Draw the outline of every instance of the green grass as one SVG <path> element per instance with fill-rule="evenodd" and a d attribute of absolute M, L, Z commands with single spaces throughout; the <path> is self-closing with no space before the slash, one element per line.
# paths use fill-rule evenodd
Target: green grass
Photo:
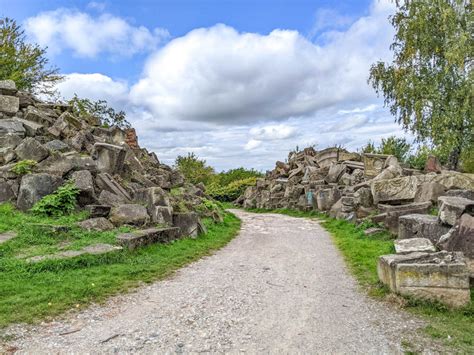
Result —
<path fill-rule="evenodd" d="M 156 244 L 133 251 L 126 250 L 102 255 L 84 255 L 65 260 L 48 260 L 34 264 L 30 264 L 18 258 L 55 252 L 61 248 L 74 249 L 99 242 L 112 243 L 118 230 L 107 232 L 86 232 L 74 227 L 73 223 L 84 218 L 84 214 L 58 218 L 42 218 L 18 212 L 9 205 L 0 205 L 0 232 L 10 230 L 18 231 L 18 237 L 0 245 L 0 328 L 12 323 L 37 321 L 56 315 L 73 308 L 80 308 L 92 302 L 100 302 L 113 295 L 133 287 L 169 276 L 177 269 L 222 247 L 234 237 L 240 228 L 240 222 L 234 215 L 226 214 L 223 223 L 215 224 L 208 220 L 204 220 L 209 233 L 195 239 L 185 238 L 169 244 Z M 46 235 L 27 224 L 40 223 L 67 225 L 72 227 L 71 232 L 54 235 Z"/>
<path fill-rule="evenodd" d="M 279 213 L 297 217 L 319 218 L 322 222 L 321 224 L 330 232 L 336 245 L 340 249 L 348 267 L 355 276 L 359 283 L 371 296 L 383 299 L 389 295 L 388 289 L 379 282 L 377 274 L 377 259 L 381 255 L 394 253 L 393 239 L 388 232 L 383 232 L 370 236 L 364 236 L 364 230 L 368 225 L 356 226 L 346 221 L 333 219 L 314 211 L 306 212 L 283 209 L 267 211 L 267 210 L 252 209 L 251 212 L 264 213 Z M 440 304 L 406 298 L 399 298 L 405 309 L 427 320 L 429 325 L 425 328 L 425 332 L 434 338 L 438 339 L 462 353 L 474 353 L 474 289 L 471 287 L 471 304 L 463 309 L 451 310 Z"/>

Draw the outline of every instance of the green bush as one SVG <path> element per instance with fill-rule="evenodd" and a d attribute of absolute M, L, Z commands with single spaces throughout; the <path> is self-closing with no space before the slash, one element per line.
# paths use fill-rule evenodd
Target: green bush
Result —
<path fill-rule="evenodd" d="M 18 175 L 23 175 L 31 173 L 33 169 L 37 164 L 37 162 L 33 160 L 23 160 L 18 162 L 9 170 L 11 171 Z"/>
<path fill-rule="evenodd" d="M 76 205 L 76 201 L 79 191 L 73 182 L 68 182 L 60 187 L 52 194 L 45 196 L 32 207 L 31 212 L 35 214 L 47 216 L 60 216 L 67 215 L 73 212 Z"/>
<path fill-rule="evenodd" d="M 219 201 L 226 202 L 230 202 L 235 200 L 241 195 L 242 195 L 249 186 L 255 186 L 257 178 L 255 177 L 251 177 L 246 179 L 238 180 L 234 181 L 227 185 L 223 186 L 213 183 L 208 186 L 206 191 L 208 195 Z"/>

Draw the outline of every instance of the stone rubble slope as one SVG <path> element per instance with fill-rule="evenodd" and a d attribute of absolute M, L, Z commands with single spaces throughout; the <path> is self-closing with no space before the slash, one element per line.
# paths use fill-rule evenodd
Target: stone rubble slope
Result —
<path fill-rule="evenodd" d="M 75 115 L 70 105 L 62 103 L 45 103 L 26 93 L 17 91 L 13 80 L 0 81 L 0 202 L 13 202 L 21 211 L 27 211 L 44 196 L 52 193 L 68 180 L 72 180 L 80 191 L 78 202 L 79 208 L 88 210 L 92 219 L 81 224 L 85 229 L 106 230 L 124 224 L 140 227 L 169 227 L 170 235 L 177 237 L 185 235 L 196 236 L 202 226 L 195 210 L 205 196 L 204 185 L 196 186 L 186 183 L 181 173 L 160 162 L 156 155 L 139 146 L 134 128 L 122 129 L 116 126 L 104 128 L 97 117 Z M 36 162 L 30 174 L 19 175 L 14 172 L 15 164 L 26 159 Z M 170 193 L 172 188 L 180 188 L 179 196 Z"/>
<path fill-rule="evenodd" d="M 395 292 L 417 297 L 434 299 L 455 307 L 466 305 L 470 301 L 469 276 L 474 277 L 474 175 L 444 170 L 433 155 L 429 158 L 423 171 L 406 168 L 395 157 L 390 155 L 353 153 L 341 148 L 329 148 L 319 151 L 311 147 L 298 152 L 290 152 L 286 162 L 278 161 L 273 171 L 268 171 L 265 178 L 257 180 L 256 186 L 250 187 L 235 201 L 245 208 L 314 210 L 326 212 L 332 217 L 358 223 L 367 219 L 382 225 L 400 240 L 415 238 L 413 242 L 397 243 L 401 255 L 381 257 L 379 264 L 379 273 L 381 281 L 387 284 Z M 437 217 L 429 214 L 435 206 L 439 209 Z"/>

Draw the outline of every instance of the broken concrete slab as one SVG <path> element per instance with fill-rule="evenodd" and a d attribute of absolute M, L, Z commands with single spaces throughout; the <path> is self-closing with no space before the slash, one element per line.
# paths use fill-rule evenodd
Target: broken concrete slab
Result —
<path fill-rule="evenodd" d="M 79 194 L 77 198 L 77 202 L 79 206 L 83 206 L 91 204 L 95 202 L 96 200 L 93 178 L 91 172 L 87 170 L 82 170 L 73 172 L 70 179 L 74 182 L 74 184 L 79 191 Z"/>
<path fill-rule="evenodd" d="M 118 251 L 122 250 L 123 248 L 119 246 L 114 246 L 109 244 L 99 243 L 97 244 L 90 245 L 78 250 L 70 250 L 64 251 L 54 254 L 36 256 L 26 259 L 27 262 L 32 263 L 36 263 L 47 260 L 57 260 L 68 259 L 87 254 L 94 255 L 100 255 Z"/>
<path fill-rule="evenodd" d="M 153 206 L 148 209 L 148 213 L 150 214 L 151 218 L 151 222 L 158 224 L 172 225 L 173 221 L 173 208 L 168 206 Z"/>
<path fill-rule="evenodd" d="M 115 145 L 104 143 L 95 143 L 94 146 L 92 156 L 97 162 L 97 167 L 100 172 L 112 174 L 117 174 L 122 172 L 125 160 L 126 155 L 126 151 L 123 147 Z"/>
<path fill-rule="evenodd" d="M 131 197 L 129 193 L 118 183 L 115 180 L 110 174 L 106 173 L 102 173 L 97 175 L 96 182 L 100 189 L 109 191 L 110 192 L 120 197 L 125 200 L 131 200 Z"/>
<path fill-rule="evenodd" d="M 12 96 L 16 94 L 17 92 L 17 90 L 15 82 L 12 80 L 0 80 L 0 95 L 7 95 Z"/>
<path fill-rule="evenodd" d="M 430 240 L 426 238 L 413 238 L 409 239 L 395 240 L 394 242 L 395 250 L 397 254 L 403 254 L 415 252 L 436 252 L 436 248 Z"/>
<path fill-rule="evenodd" d="M 118 244 L 130 250 L 133 250 L 138 248 L 144 246 L 157 243 L 165 243 L 170 242 L 178 238 L 179 234 L 179 228 L 175 227 L 169 227 L 165 228 L 153 228 L 142 230 L 135 231 L 128 233 L 123 233 L 118 235 L 116 239 Z"/>
<path fill-rule="evenodd" d="M 416 193 L 414 199 L 415 202 L 430 202 L 436 204 L 438 200 L 438 197 L 444 195 L 446 188 L 442 185 L 436 182 L 425 182 L 418 185 Z"/>
<path fill-rule="evenodd" d="M 400 217 L 399 222 L 398 239 L 422 238 L 426 238 L 430 240 L 435 244 L 437 243 L 441 236 L 445 234 L 449 231 L 449 227 L 439 224 L 436 216 L 421 214 L 409 214 Z"/>

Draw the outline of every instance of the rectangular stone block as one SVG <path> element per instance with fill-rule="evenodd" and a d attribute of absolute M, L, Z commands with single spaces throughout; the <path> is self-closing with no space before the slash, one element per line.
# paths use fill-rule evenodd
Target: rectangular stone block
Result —
<path fill-rule="evenodd" d="M 169 227 L 167 228 L 153 228 L 126 233 L 120 234 L 116 237 L 117 243 L 130 250 L 133 250 L 140 247 L 156 243 L 166 243 L 174 240 L 178 238 L 179 228 L 173 227 Z"/>
<path fill-rule="evenodd" d="M 14 115 L 18 112 L 19 108 L 19 98 L 12 96 L 0 95 L 0 112 L 2 112 L 10 116 Z"/>
<path fill-rule="evenodd" d="M 398 234 L 398 239 L 419 238 L 426 238 L 430 240 L 435 244 L 438 242 L 440 237 L 448 232 L 450 228 L 439 223 L 436 216 L 421 214 L 409 214 L 404 216 L 399 217 Z"/>

